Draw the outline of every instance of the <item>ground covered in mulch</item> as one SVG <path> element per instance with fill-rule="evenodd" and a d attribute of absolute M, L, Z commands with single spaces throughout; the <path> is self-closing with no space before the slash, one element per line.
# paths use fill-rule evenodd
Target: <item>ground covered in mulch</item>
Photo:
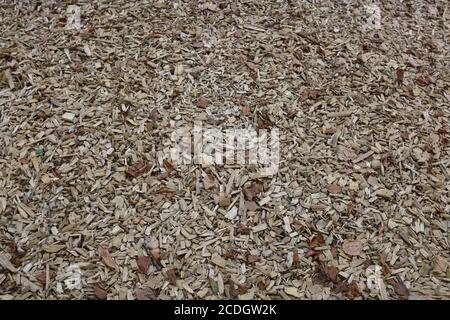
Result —
<path fill-rule="evenodd" d="M 0 1 L 0 299 L 449 299 L 450 293 L 449 240 L 449 99 L 449 10 L 447 1 L 378 1 L 380 26 L 370 24 L 369 1 L 122 1 Z M 280 169 L 274 176 L 260 177 L 255 167 L 238 165 L 190 165 L 178 168 L 170 159 L 171 134 L 177 127 L 192 126 L 197 119 L 207 128 L 277 128 L 280 133 Z M 72 4 L 78 4 L 81 25 L 77 27 L 67 10 Z"/>

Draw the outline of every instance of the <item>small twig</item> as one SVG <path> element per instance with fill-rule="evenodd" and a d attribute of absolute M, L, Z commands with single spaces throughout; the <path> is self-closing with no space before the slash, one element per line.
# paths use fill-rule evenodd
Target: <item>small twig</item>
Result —
<path fill-rule="evenodd" d="M 299 36 L 312 43 L 316 45 L 320 46 L 320 43 L 302 32 L 298 31 L 295 31 L 295 33 Z"/>

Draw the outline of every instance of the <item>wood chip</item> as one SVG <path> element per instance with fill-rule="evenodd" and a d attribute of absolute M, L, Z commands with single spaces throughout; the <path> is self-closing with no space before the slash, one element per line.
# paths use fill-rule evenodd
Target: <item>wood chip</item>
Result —
<path fill-rule="evenodd" d="M 6 255 L 0 252 L 0 265 L 5 269 L 9 270 L 9 271 L 14 273 L 18 271 L 17 270 L 9 260 Z"/>
<path fill-rule="evenodd" d="M 271 300 L 282 299 L 364 300 L 387 299 L 448 299 L 450 295 L 449 239 L 450 165 L 448 6 L 445 1 L 293 1 L 212 1 L 102 1 L 1 1 L 0 83 L 0 299 L 64 300 L 75 299 Z"/>
<path fill-rule="evenodd" d="M 356 256 L 361 255 L 363 247 L 362 246 L 361 242 L 356 240 L 354 241 L 352 241 L 346 240 L 343 245 L 343 249 L 346 254 L 350 256 Z"/>

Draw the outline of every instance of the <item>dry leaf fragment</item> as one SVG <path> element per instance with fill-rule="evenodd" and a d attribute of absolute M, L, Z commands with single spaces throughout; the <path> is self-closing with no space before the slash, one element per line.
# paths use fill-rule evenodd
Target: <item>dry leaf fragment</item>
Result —
<path fill-rule="evenodd" d="M 153 4 L 155 8 L 161 9 L 166 7 L 166 2 L 165 4 L 164 0 L 160 0 L 158 1 Z"/>
<path fill-rule="evenodd" d="M 239 253 L 234 250 L 230 250 L 230 251 L 225 252 L 223 256 L 224 258 L 224 259 L 228 260 L 231 259 L 235 259 Z"/>
<path fill-rule="evenodd" d="M 335 60 L 335 64 L 339 66 L 345 64 L 346 62 L 346 61 L 343 57 L 339 57 Z"/>
<path fill-rule="evenodd" d="M 258 69 L 258 66 L 254 63 L 248 61 L 246 62 L 245 62 L 248 68 L 254 71 Z"/>
<path fill-rule="evenodd" d="M 156 237 L 152 236 L 151 236 L 148 241 L 147 244 L 148 250 L 149 248 L 150 253 L 154 259 L 158 262 L 160 261 L 160 256 L 159 241 Z"/>
<path fill-rule="evenodd" d="M 427 75 L 421 74 L 423 75 L 419 75 L 416 79 L 417 83 L 422 86 L 427 86 L 431 84 L 431 80 L 430 79 Z"/>
<path fill-rule="evenodd" d="M 305 254 L 305 256 L 306 258 L 311 257 L 313 257 L 319 254 L 320 252 L 313 250 L 314 249 L 309 249 Z"/>
<path fill-rule="evenodd" d="M 203 180 L 204 188 L 207 190 L 209 190 L 215 187 L 216 185 L 216 181 L 214 177 L 215 176 L 209 175 L 211 174 L 207 174 L 203 176 Z"/>
<path fill-rule="evenodd" d="M 158 110 L 155 106 L 155 108 L 153 108 L 149 111 L 149 115 L 148 115 L 151 120 L 156 120 L 159 114 Z"/>
<path fill-rule="evenodd" d="M 100 256 L 104 264 L 110 268 L 115 269 L 119 268 L 117 264 L 111 255 L 107 246 L 103 245 L 100 245 L 98 249 L 99 256 Z"/>
<path fill-rule="evenodd" d="M 134 178 L 136 178 L 148 172 L 151 168 L 150 164 L 149 164 L 144 161 L 141 161 L 132 167 L 127 170 L 126 169 L 126 174 Z"/>
<path fill-rule="evenodd" d="M 334 286 L 333 291 L 337 293 L 342 293 L 349 298 L 353 299 L 358 297 L 361 296 L 361 293 L 358 286 L 353 280 L 350 284 L 346 282 L 340 282 Z"/>
<path fill-rule="evenodd" d="M 337 149 L 337 158 L 342 161 L 350 161 L 357 157 L 356 153 L 349 149 L 342 146 L 338 146 Z"/>
<path fill-rule="evenodd" d="M 97 299 L 102 300 L 107 300 L 107 292 L 103 287 L 98 284 L 94 284 L 93 289 L 94 289 L 94 293 L 97 298 Z"/>
<path fill-rule="evenodd" d="M 243 295 L 247 293 L 249 289 L 249 286 L 248 285 L 244 283 L 242 283 L 238 284 L 238 286 L 237 291 L 238 295 Z"/>
<path fill-rule="evenodd" d="M 306 102 L 304 101 L 308 100 L 309 96 L 309 90 L 304 90 L 301 95 L 299 99 L 300 102 Z"/>
<path fill-rule="evenodd" d="M 207 108 L 209 104 L 208 99 L 207 101 L 204 97 L 200 97 L 196 100 L 195 104 L 197 107 L 202 108 Z"/>
<path fill-rule="evenodd" d="M 302 50 L 297 49 L 299 50 L 295 50 L 293 53 L 294 59 L 293 57 L 294 63 L 295 63 L 299 65 L 301 65 L 301 61 L 304 59 L 304 55 L 302 51 Z"/>
<path fill-rule="evenodd" d="M 211 11 L 216 12 L 220 11 L 219 7 L 213 3 L 209 2 L 205 2 L 207 3 L 202 4 L 199 6 L 201 10 L 207 10 Z"/>
<path fill-rule="evenodd" d="M 309 243 L 310 248 L 314 248 L 323 246 L 325 244 L 325 240 L 322 234 L 317 234 L 319 235 L 314 236 Z"/>
<path fill-rule="evenodd" d="M 352 241 L 350 240 L 346 240 L 343 245 L 343 250 L 347 255 L 352 256 L 357 256 L 361 254 L 362 252 L 363 247 L 361 242 L 357 240 Z"/>
<path fill-rule="evenodd" d="M 338 276 L 339 270 L 334 266 L 328 266 L 325 270 L 326 273 L 329 278 L 332 282 L 337 282 L 338 278 Z"/>
<path fill-rule="evenodd" d="M 246 199 L 250 201 L 251 201 L 257 197 L 262 191 L 263 193 L 263 184 L 260 182 L 254 182 L 251 187 L 245 188 L 244 188 L 243 192 Z"/>
<path fill-rule="evenodd" d="M 430 40 L 425 44 L 431 49 L 429 50 L 435 53 L 439 53 L 444 46 L 445 48 L 445 44 L 442 42 L 435 39 L 431 39 L 433 40 Z"/>
<path fill-rule="evenodd" d="M 157 238 L 153 236 L 152 236 L 148 239 L 147 246 L 151 249 L 158 249 L 159 247 L 159 242 Z"/>
<path fill-rule="evenodd" d="M 158 273 L 157 275 L 152 277 L 146 282 L 145 286 L 150 288 L 154 290 L 158 290 L 159 289 L 163 286 L 164 280 L 162 273 Z"/>
<path fill-rule="evenodd" d="M 164 160 L 163 163 L 163 165 L 167 172 L 170 172 L 174 170 L 175 168 L 173 164 L 168 160 Z"/>
<path fill-rule="evenodd" d="M 261 260 L 260 256 L 252 255 L 248 255 L 247 260 L 249 263 L 253 264 L 260 261 Z"/>
<path fill-rule="evenodd" d="M 261 280 L 257 283 L 257 288 L 258 286 L 259 290 L 266 290 L 267 286 L 266 282 L 263 280 L 265 279 Z"/>
<path fill-rule="evenodd" d="M 149 256 L 138 256 L 137 260 L 137 264 L 138 268 L 143 274 L 147 274 L 149 266 L 150 266 L 151 260 Z"/>
<path fill-rule="evenodd" d="M 158 249 L 153 249 L 151 250 L 150 251 L 150 252 L 152 256 L 155 260 L 157 262 L 159 262 L 161 257 L 160 256 L 160 250 Z"/>
<path fill-rule="evenodd" d="M 386 262 L 387 256 L 383 253 L 379 253 L 379 260 L 381 265 L 383 269 L 383 275 L 387 275 L 391 273 L 390 269 Z"/>
<path fill-rule="evenodd" d="M 319 97 L 319 92 L 317 90 L 313 89 L 312 89 L 310 90 L 309 91 L 309 95 L 308 93 L 309 98 L 313 99 L 313 100 L 317 99 L 318 95 Z"/>
<path fill-rule="evenodd" d="M 156 299 L 157 295 L 157 293 L 152 289 L 147 286 L 145 286 L 141 288 L 137 288 L 136 291 L 135 290 L 137 300 L 152 300 Z"/>
<path fill-rule="evenodd" d="M 341 193 L 341 187 L 337 184 L 329 184 L 327 187 L 328 192 L 331 193 L 336 194 Z"/>
<path fill-rule="evenodd" d="M 243 114 L 243 115 L 248 116 L 252 115 L 251 114 L 251 109 L 249 107 L 245 106 L 244 107 L 243 106 L 241 110 Z"/>
<path fill-rule="evenodd" d="M 402 69 L 397 69 L 396 72 L 396 81 L 400 83 L 403 82 L 404 76 L 404 70 Z"/>
<path fill-rule="evenodd" d="M 240 224 L 239 224 L 236 229 L 236 235 L 249 235 L 250 233 L 251 228 L 248 227 L 244 225 Z"/>
<path fill-rule="evenodd" d="M 169 269 L 167 272 L 167 276 L 170 284 L 175 285 L 176 283 L 177 278 L 175 269 Z"/>
<path fill-rule="evenodd" d="M 293 257 L 292 255 L 293 261 L 293 265 L 296 266 L 300 263 L 300 257 L 298 253 L 298 251 L 299 250 L 295 249 L 293 251 Z"/>
<path fill-rule="evenodd" d="M 200 41 L 196 42 L 195 42 L 191 45 L 195 48 L 202 48 L 204 47 L 204 43 Z"/>
<path fill-rule="evenodd" d="M 293 224 L 292 226 L 294 230 L 299 231 L 303 230 L 309 226 L 302 220 L 294 219 Z"/>
<path fill-rule="evenodd" d="M 245 201 L 244 206 L 245 204 L 246 209 L 252 212 L 256 212 L 259 207 L 255 201 Z"/>
<path fill-rule="evenodd" d="M 412 57 L 410 57 L 407 62 L 407 65 L 411 67 L 416 68 L 420 67 L 422 64 L 421 62 L 416 59 Z"/>
<path fill-rule="evenodd" d="M 42 271 L 38 273 L 35 276 L 36 280 L 44 287 L 45 287 L 47 281 L 46 272 L 44 271 Z"/>
<path fill-rule="evenodd" d="M 393 284 L 393 285 L 395 293 L 402 299 L 407 299 L 409 296 L 409 291 L 403 282 L 397 281 Z"/>
<path fill-rule="evenodd" d="M 327 128 L 324 130 L 324 134 L 332 134 L 336 133 L 337 129 L 333 127 L 329 127 L 331 128 Z"/>

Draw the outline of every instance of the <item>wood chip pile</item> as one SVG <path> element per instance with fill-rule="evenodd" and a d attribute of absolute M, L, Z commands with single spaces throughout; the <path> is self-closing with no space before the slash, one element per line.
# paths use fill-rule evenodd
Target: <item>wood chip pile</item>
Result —
<path fill-rule="evenodd" d="M 367 7 L 368 1 L 267 1 L 257 0 L 235 1 L 10 1 L 0 1 L 0 299 L 450 299 L 449 235 L 450 192 L 449 101 L 449 6 L 445 0 L 375 1 L 375 7 Z M 200 120 L 207 128 L 277 128 L 280 133 L 280 170 L 271 177 L 260 177 L 253 166 L 223 165 L 177 167 L 170 158 L 171 132 Z M 375 16 L 375 27 L 368 23 Z"/>

